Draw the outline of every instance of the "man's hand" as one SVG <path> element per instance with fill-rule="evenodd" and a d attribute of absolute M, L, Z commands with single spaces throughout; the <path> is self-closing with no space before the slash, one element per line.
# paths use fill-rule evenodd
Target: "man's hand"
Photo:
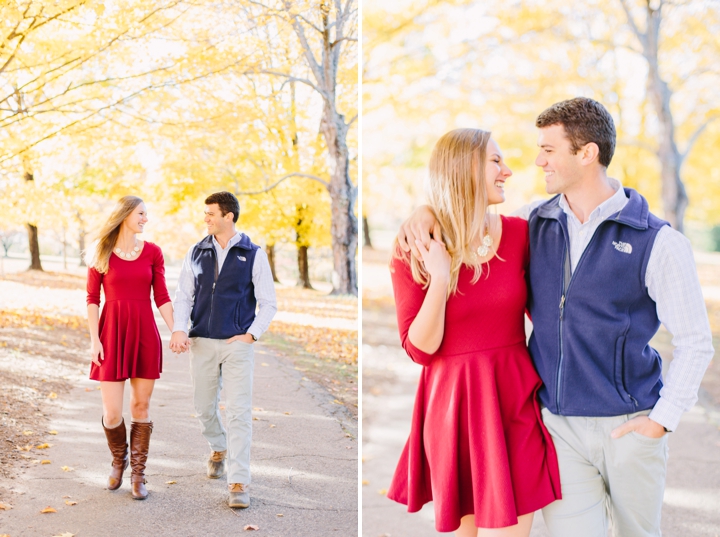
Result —
<path fill-rule="evenodd" d="M 235 341 L 241 341 L 249 344 L 253 344 L 254 340 L 252 336 L 248 333 L 240 335 L 238 335 L 231 337 L 233 338 L 228 339 L 227 344 L 229 344 Z"/>
<path fill-rule="evenodd" d="M 188 337 L 186 333 L 182 331 L 176 331 L 172 333 L 170 343 L 170 349 L 174 352 L 179 354 L 185 352 L 189 349 L 189 341 Z"/>
<path fill-rule="evenodd" d="M 415 257 L 420 258 L 420 253 L 415 243 L 416 240 L 420 240 L 426 249 L 430 249 L 431 239 L 432 238 L 438 241 L 442 241 L 440 226 L 436 219 L 434 214 L 429 206 L 423 205 L 416 209 L 406 221 L 402 224 L 397 237 L 400 248 L 405 252 L 411 251 Z"/>
<path fill-rule="evenodd" d="M 651 438 L 660 438 L 666 434 L 664 427 L 646 416 L 638 416 L 631 419 L 613 430 L 611 434 L 612 438 L 619 438 L 632 431 L 634 431 L 639 434 Z"/>

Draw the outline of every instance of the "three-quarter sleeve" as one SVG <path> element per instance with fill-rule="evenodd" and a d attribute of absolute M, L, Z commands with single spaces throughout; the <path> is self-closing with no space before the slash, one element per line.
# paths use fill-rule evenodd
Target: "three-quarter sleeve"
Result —
<path fill-rule="evenodd" d="M 87 292 L 87 297 L 86 299 L 87 305 L 94 304 L 100 307 L 101 286 L 103 275 L 97 271 L 94 267 L 89 267 L 88 270 L 86 290 Z"/>
<path fill-rule="evenodd" d="M 155 245 L 156 247 L 156 251 L 154 256 L 152 269 L 153 273 L 152 280 L 153 295 L 156 306 L 158 308 L 171 301 L 167 288 L 165 277 L 164 258 L 161 249 Z"/>
<path fill-rule="evenodd" d="M 411 269 L 407 261 L 394 257 L 391 263 L 391 275 L 394 293 L 399 332 L 402 345 L 411 359 L 417 363 L 426 366 L 432 362 L 434 355 L 423 352 L 411 343 L 408 336 L 409 330 L 423 303 L 427 292 L 413 279 Z"/>

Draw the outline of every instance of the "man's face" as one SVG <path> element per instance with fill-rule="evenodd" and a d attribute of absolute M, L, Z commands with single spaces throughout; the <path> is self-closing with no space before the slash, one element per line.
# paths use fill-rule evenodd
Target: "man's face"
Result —
<path fill-rule="evenodd" d="M 583 170 L 581 164 L 582 150 L 573 156 L 571 149 L 571 144 L 566 135 L 563 125 L 557 124 L 539 129 L 538 144 L 540 150 L 534 164 L 541 167 L 545 173 L 546 191 L 550 194 L 564 193 L 580 184 Z"/>
<path fill-rule="evenodd" d="M 233 223 L 232 221 L 233 215 L 229 211 L 224 217 L 218 204 L 206 205 L 204 222 L 205 221 L 209 235 L 217 235 L 231 228 Z"/>

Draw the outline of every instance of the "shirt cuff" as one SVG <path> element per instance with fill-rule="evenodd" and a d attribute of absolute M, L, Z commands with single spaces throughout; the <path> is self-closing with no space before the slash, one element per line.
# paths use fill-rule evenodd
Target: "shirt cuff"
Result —
<path fill-rule="evenodd" d="M 680 408 L 661 397 L 653 408 L 648 417 L 652 420 L 658 423 L 670 431 L 675 431 L 679 424 L 684 411 Z"/>

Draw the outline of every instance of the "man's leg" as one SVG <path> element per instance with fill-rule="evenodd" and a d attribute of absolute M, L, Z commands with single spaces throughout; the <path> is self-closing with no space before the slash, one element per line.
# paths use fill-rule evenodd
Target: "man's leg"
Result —
<path fill-rule="evenodd" d="M 605 447 L 605 466 L 602 470 L 608 486 L 613 533 L 613 537 L 659 537 L 661 533 L 660 525 L 668 456 L 667 435 L 657 439 L 646 437 L 634 432 L 629 433 L 618 439 L 611 438 L 610 434 L 613 429 L 626 421 L 639 415 L 647 415 L 650 411 L 645 411 L 628 415 L 607 419 Z"/>
<path fill-rule="evenodd" d="M 553 439 L 558 458 L 561 483 L 562 500 L 555 501 L 543 509 L 543 517 L 553 537 L 607 537 L 606 491 L 604 482 L 599 470 L 593 463 L 595 446 L 599 447 L 597 434 L 591 421 L 582 417 L 568 417 L 554 415 L 545 408 L 542 412 L 543 420 Z"/>
<path fill-rule="evenodd" d="M 193 399 L 195 411 L 201 423 L 202 433 L 213 451 L 225 451 L 227 447 L 226 432 L 222 425 L 219 410 L 219 398 L 222 385 L 221 380 L 220 355 L 217 351 L 218 345 L 225 345 L 224 341 L 198 337 L 193 339 L 190 351 L 191 374 L 193 385 Z"/>
<path fill-rule="evenodd" d="M 249 485 L 251 480 L 250 471 L 250 453 L 252 433 L 252 396 L 254 353 L 253 345 L 237 340 L 229 344 L 221 340 L 220 345 L 225 346 L 221 352 L 222 368 L 226 397 L 226 415 L 228 435 L 228 465 L 227 478 L 229 484 L 238 483 Z"/>

